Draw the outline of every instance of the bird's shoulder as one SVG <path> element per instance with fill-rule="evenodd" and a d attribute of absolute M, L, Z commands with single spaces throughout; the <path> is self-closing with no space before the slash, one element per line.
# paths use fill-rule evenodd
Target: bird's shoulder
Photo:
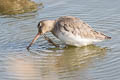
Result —
<path fill-rule="evenodd" d="M 77 22 L 81 22 L 81 20 L 79 18 L 71 16 L 63 16 L 61 17 L 56 19 L 56 22 L 62 24 L 71 24 Z"/>

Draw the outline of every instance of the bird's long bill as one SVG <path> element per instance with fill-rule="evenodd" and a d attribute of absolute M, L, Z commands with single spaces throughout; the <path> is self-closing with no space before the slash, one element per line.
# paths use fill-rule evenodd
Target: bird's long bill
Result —
<path fill-rule="evenodd" d="M 38 39 L 41 34 L 41 33 L 38 32 L 37 34 L 32 41 L 27 48 L 29 51 L 29 49 L 34 42 Z"/>

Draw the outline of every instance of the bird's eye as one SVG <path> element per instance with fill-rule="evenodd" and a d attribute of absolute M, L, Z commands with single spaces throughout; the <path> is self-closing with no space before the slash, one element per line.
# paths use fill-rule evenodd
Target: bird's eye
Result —
<path fill-rule="evenodd" d="M 39 22 L 37 27 L 40 28 L 41 28 L 42 24 L 43 23 Z"/>
<path fill-rule="evenodd" d="M 42 26 L 42 23 L 40 23 L 39 26 Z"/>

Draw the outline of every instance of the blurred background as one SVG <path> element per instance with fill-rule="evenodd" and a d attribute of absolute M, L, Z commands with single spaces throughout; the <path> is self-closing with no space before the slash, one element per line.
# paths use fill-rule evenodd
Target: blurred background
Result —
<path fill-rule="evenodd" d="M 120 80 L 120 44 L 120 4 L 119 6 L 120 0 L 112 1 L 114 0 L 30 0 L 0 0 L 0 80 Z M 26 48 L 31 41 L 33 39 L 37 32 L 37 25 L 40 20 L 53 19 L 60 17 L 61 16 L 74 16 L 79 18 L 89 24 L 93 28 L 106 34 L 107 35 L 112 37 L 112 40 L 104 41 L 105 42 L 96 43 L 93 45 L 88 46 L 79 48 L 75 47 L 69 47 L 64 49 L 60 49 L 56 48 L 49 43 L 41 36 L 31 48 L 30 51 L 27 51 Z M 55 38 L 50 32 L 46 34 L 56 42 L 62 46 L 63 46 L 62 42 Z"/>

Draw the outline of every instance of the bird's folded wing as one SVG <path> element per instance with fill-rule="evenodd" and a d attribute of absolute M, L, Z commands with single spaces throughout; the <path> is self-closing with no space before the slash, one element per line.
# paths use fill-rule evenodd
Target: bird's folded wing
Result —
<path fill-rule="evenodd" d="M 77 18 L 63 18 L 65 19 L 61 18 L 63 19 L 59 19 L 59 21 L 58 21 L 56 26 L 61 30 L 59 31 L 66 31 L 78 36 L 78 35 L 82 38 L 96 39 L 101 40 L 107 39 L 111 38 L 107 36 L 102 33 L 98 32 L 97 32 L 94 30 L 86 23 Z"/>

